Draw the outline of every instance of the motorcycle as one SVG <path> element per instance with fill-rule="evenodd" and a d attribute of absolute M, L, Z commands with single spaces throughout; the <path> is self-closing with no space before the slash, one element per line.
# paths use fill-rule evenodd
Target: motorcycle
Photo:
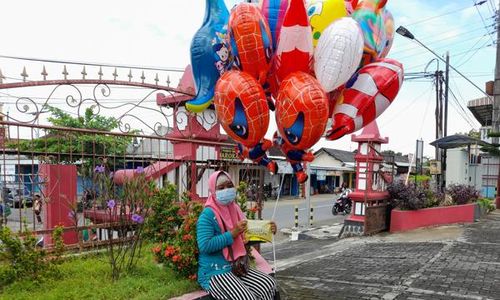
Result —
<path fill-rule="evenodd" d="M 352 201 L 349 196 L 349 194 L 353 191 L 349 189 L 345 189 L 336 200 L 332 208 L 332 213 L 333 215 L 337 215 L 338 213 L 342 213 L 346 215 L 350 213 L 352 208 Z"/>

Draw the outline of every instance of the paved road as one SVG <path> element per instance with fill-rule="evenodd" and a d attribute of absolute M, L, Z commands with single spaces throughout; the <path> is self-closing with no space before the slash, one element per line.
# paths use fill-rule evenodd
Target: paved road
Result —
<path fill-rule="evenodd" d="M 279 284 L 283 290 L 282 299 L 420 299 L 469 299 L 473 300 L 486 299 L 500 299 L 500 211 L 498 211 L 484 218 L 479 223 L 425 229 L 401 234 L 384 234 L 372 237 L 353 238 L 338 240 L 307 240 L 277 244 L 277 276 Z M 272 257 L 268 250 L 264 255 L 269 261 Z"/>
<path fill-rule="evenodd" d="M 275 220 L 279 228 L 290 228 L 294 226 L 295 205 L 299 207 L 299 226 L 305 226 L 308 224 L 309 216 L 307 209 L 307 204 L 305 199 L 280 199 L 276 211 Z M 331 221 L 331 223 L 342 223 L 345 217 L 341 215 L 333 216 L 331 212 L 334 196 L 336 200 L 336 195 L 326 194 L 322 195 L 311 196 L 311 205 L 314 209 L 313 224 Z M 264 203 L 263 218 L 266 219 L 271 219 L 274 210 L 275 200 L 269 200 Z"/>

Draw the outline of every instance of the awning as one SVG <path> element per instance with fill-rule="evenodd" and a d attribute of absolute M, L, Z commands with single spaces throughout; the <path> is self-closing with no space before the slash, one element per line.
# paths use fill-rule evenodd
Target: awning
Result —
<path fill-rule="evenodd" d="M 462 135 L 457 134 L 441 138 L 430 143 L 430 145 L 435 146 L 442 149 L 449 149 L 472 145 L 488 145 L 488 143 L 478 139 L 464 135 Z"/>

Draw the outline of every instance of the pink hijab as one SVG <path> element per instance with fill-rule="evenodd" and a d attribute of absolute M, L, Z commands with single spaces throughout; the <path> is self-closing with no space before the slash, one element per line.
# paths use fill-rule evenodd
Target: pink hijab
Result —
<path fill-rule="evenodd" d="M 223 233 L 224 231 L 224 227 L 222 221 L 223 219 L 227 231 L 231 231 L 240 220 L 246 219 L 237 203 L 233 202 L 226 206 L 220 204 L 216 199 L 216 182 L 219 175 L 225 174 L 230 180 L 230 176 L 224 171 L 218 171 L 209 176 L 209 196 L 205 204 L 205 207 L 209 207 L 213 210 L 220 228 Z M 246 255 L 246 249 L 241 235 L 239 235 L 230 247 L 232 247 L 233 256 L 235 260 L 239 257 Z M 228 247 L 223 249 L 223 255 L 227 261 L 233 261 L 229 254 Z"/>

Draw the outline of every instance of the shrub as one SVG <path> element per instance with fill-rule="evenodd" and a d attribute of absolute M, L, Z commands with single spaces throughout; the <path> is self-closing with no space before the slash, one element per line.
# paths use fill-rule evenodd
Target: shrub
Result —
<path fill-rule="evenodd" d="M 50 275 L 56 275 L 57 271 L 48 259 L 46 252 L 42 249 L 36 249 L 37 240 L 35 235 L 29 230 L 22 231 L 22 235 L 14 233 L 7 227 L 2 227 L 0 230 L 0 261 L 3 265 L 0 262 L 0 286 L 6 285 L 21 279 L 29 279 L 34 281 L 38 281 Z"/>
<path fill-rule="evenodd" d="M 197 220 L 203 208 L 199 202 L 192 201 L 186 194 L 180 203 L 170 204 L 177 207 L 173 210 L 177 210 L 181 219 L 180 225 L 171 229 L 174 230 L 167 235 L 163 235 L 166 239 L 161 243 L 154 246 L 152 250 L 154 253 L 157 261 L 163 263 L 168 266 L 181 276 L 195 281 L 198 267 L 198 252 L 196 236 L 196 226 Z"/>
<path fill-rule="evenodd" d="M 488 212 L 494 211 L 496 208 L 494 204 L 493 205 L 493 200 L 486 198 L 482 198 L 477 201 L 478 205 L 479 205 L 483 208 Z"/>
<path fill-rule="evenodd" d="M 402 182 L 396 182 L 388 186 L 388 191 L 391 197 L 391 203 L 393 207 L 396 207 L 402 210 L 415 210 L 420 209 L 425 207 L 427 200 L 424 190 L 413 185 L 406 185 Z"/>
<path fill-rule="evenodd" d="M 479 197 L 479 192 L 472 186 L 460 184 L 452 184 L 454 185 L 450 185 L 447 189 L 447 193 L 452 197 L 454 203 L 458 205 L 466 204 L 469 203 L 477 201 Z"/>
<path fill-rule="evenodd" d="M 258 210 L 258 207 L 256 203 L 252 208 L 248 208 L 248 196 L 247 198 L 248 185 L 245 181 L 240 181 L 239 185 L 237 188 L 237 196 L 236 201 L 240 207 L 242 211 L 246 216 L 247 219 L 256 219 L 256 214 Z"/>
<path fill-rule="evenodd" d="M 144 238 L 156 243 L 159 242 L 164 242 L 169 240 L 174 237 L 177 228 L 178 228 L 182 225 L 183 219 L 179 212 L 181 208 L 178 204 L 178 194 L 175 185 L 167 184 L 166 186 L 158 190 L 151 198 L 151 212 L 148 218 L 146 219 L 144 229 Z"/>

